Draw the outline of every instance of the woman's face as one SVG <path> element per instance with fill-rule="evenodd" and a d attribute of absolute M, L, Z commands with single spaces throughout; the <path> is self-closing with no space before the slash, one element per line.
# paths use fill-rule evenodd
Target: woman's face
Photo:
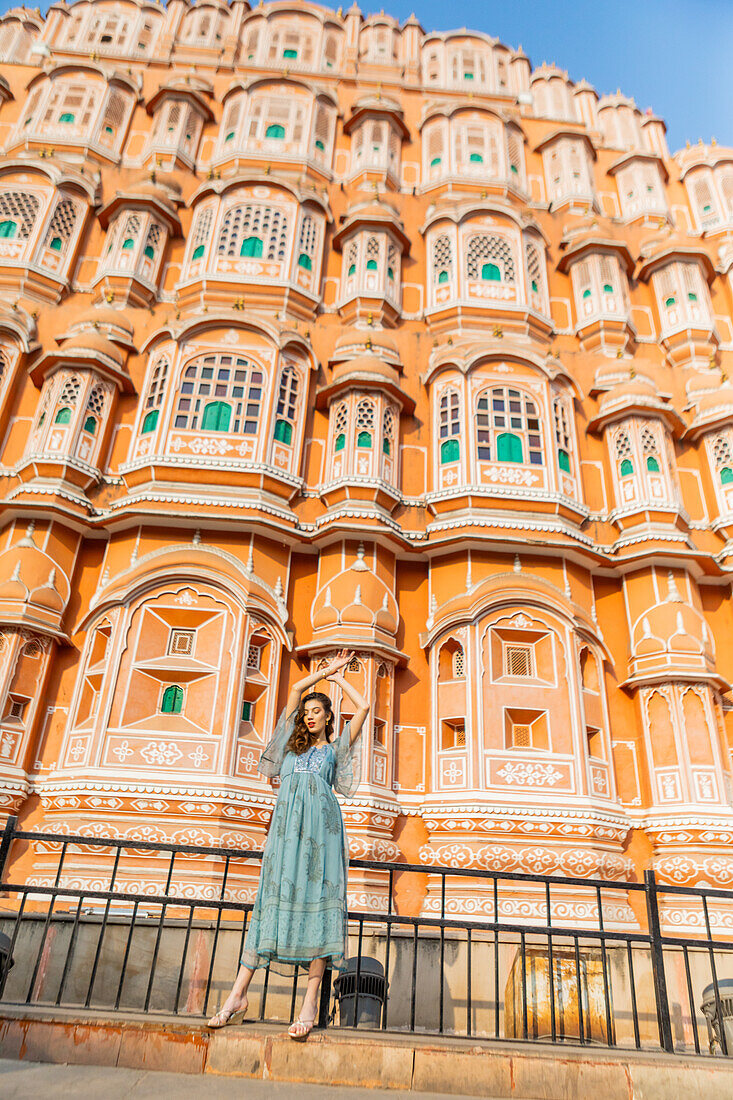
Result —
<path fill-rule="evenodd" d="M 305 703 L 304 710 L 304 721 L 309 732 L 321 736 L 324 732 L 326 727 L 327 717 L 327 713 L 325 708 L 319 700 L 310 700 Z"/>

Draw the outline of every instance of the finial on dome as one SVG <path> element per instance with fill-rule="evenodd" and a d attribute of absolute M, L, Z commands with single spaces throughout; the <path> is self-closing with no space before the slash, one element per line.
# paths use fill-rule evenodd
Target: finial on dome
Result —
<path fill-rule="evenodd" d="M 519 555 L 515 553 L 513 571 L 517 574 L 521 573 L 521 563 Z"/>
<path fill-rule="evenodd" d="M 282 580 L 280 576 L 278 576 L 275 585 L 274 591 L 276 599 L 280 602 L 283 600 L 283 585 Z"/>
<path fill-rule="evenodd" d="M 676 584 L 676 580 L 672 571 L 670 570 L 667 575 L 668 591 L 666 602 L 683 602 Z"/>
<path fill-rule="evenodd" d="M 11 578 L 12 581 L 20 581 L 20 561 L 18 560 L 15 565 Z"/>
<path fill-rule="evenodd" d="M 354 597 L 354 602 L 357 606 L 362 604 L 361 586 L 357 585 Z"/>
<path fill-rule="evenodd" d="M 430 605 L 430 609 L 431 615 L 434 615 L 438 607 L 436 595 L 434 593 L 431 598 Z"/>
<path fill-rule="evenodd" d="M 369 568 L 364 559 L 365 555 L 365 550 L 363 542 L 360 542 L 357 550 L 357 560 L 351 568 L 356 571 L 368 571 Z"/>
<path fill-rule="evenodd" d="M 466 592 L 470 591 L 472 584 L 472 565 L 470 555 L 467 562 L 466 579 Z"/>
<path fill-rule="evenodd" d="M 34 520 L 30 520 L 27 526 L 25 534 L 19 541 L 18 546 L 29 547 L 27 546 L 35 547 L 36 545 L 33 539 L 36 524 Z"/>
<path fill-rule="evenodd" d="M 200 545 L 201 541 L 201 534 L 200 529 L 196 529 L 192 537 L 192 545 L 196 546 L 196 547 Z"/>
<path fill-rule="evenodd" d="M 246 566 L 246 573 L 251 576 L 254 572 L 253 549 L 252 544 L 250 544 L 248 556 Z"/>

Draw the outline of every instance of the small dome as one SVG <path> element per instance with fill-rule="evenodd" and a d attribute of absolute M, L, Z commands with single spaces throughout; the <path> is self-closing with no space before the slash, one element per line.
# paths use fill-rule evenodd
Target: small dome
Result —
<path fill-rule="evenodd" d="M 32 527 L 21 540 L 0 554 L 0 576 L 8 578 L 0 586 L 0 602 L 15 602 L 34 605 L 59 614 L 66 605 L 70 592 L 67 579 L 50 557 L 36 546 L 32 537 Z"/>
<path fill-rule="evenodd" d="M 65 353 L 78 350 L 84 353 L 90 353 L 100 354 L 110 359 L 120 368 L 124 367 L 125 357 L 123 352 L 105 336 L 99 332 L 88 329 L 79 334 L 63 340 L 63 349 Z"/>
<path fill-rule="evenodd" d="M 382 330 L 365 330 L 351 327 L 346 329 L 336 341 L 332 357 L 332 361 L 345 359 L 354 360 L 364 357 L 382 359 L 397 365 L 399 361 L 399 352 L 396 344 L 393 339 Z"/>
<path fill-rule="evenodd" d="M 361 373 L 371 377 L 380 376 L 387 382 L 398 385 L 399 381 L 398 372 L 394 367 L 375 355 L 364 355 L 353 359 L 345 359 L 335 365 L 333 375 L 333 382 L 338 381 L 347 376 L 357 375 Z"/>
<path fill-rule="evenodd" d="M 330 579 L 318 592 L 311 608 L 311 619 L 315 631 L 346 627 L 353 631 L 367 631 L 371 637 L 376 630 L 394 636 L 397 630 L 399 615 L 395 599 L 386 583 L 371 570 L 364 560 L 364 549 L 360 546 L 355 563 Z"/>
<path fill-rule="evenodd" d="M 70 327 L 68 331 L 69 335 L 89 329 L 96 331 L 102 329 L 112 340 L 121 338 L 123 343 L 127 344 L 131 343 L 134 333 L 133 326 L 123 311 L 101 306 L 84 312 Z"/>
<path fill-rule="evenodd" d="M 714 649 L 711 637 L 703 616 L 694 608 L 684 603 L 673 578 L 670 574 L 668 581 L 669 592 L 666 600 L 654 606 L 642 615 L 635 625 L 632 640 L 632 651 L 634 658 L 646 662 L 658 656 L 666 662 L 670 659 L 680 661 L 684 664 L 691 663 L 698 667 L 712 664 L 714 660 Z"/>

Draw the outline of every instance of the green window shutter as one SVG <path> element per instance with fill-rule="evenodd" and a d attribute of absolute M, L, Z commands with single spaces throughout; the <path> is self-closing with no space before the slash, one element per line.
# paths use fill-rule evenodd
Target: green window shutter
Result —
<path fill-rule="evenodd" d="M 64 123 L 69 123 L 73 124 L 75 120 L 75 114 L 68 112 L 63 112 L 59 118 L 59 122 Z"/>
<path fill-rule="evenodd" d="M 144 254 L 148 259 L 153 260 L 155 255 L 154 247 L 147 245 L 144 250 Z"/>
<path fill-rule="evenodd" d="M 570 460 L 568 452 L 562 449 L 560 449 L 558 453 L 558 462 L 560 470 L 570 473 Z"/>
<path fill-rule="evenodd" d="M 371 271 L 376 271 L 378 266 L 377 261 L 373 259 L 369 259 L 366 264 L 366 270 Z"/>
<path fill-rule="evenodd" d="M 92 435 L 96 435 L 97 423 L 95 416 L 90 416 L 86 418 L 82 429 Z"/>
<path fill-rule="evenodd" d="M 518 175 L 518 168 L 516 165 L 512 164 L 510 168 L 511 173 Z"/>
<path fill-rule="evenodd" d="M 266 138 L 285 139 L 285 130 L 283 126 L 279 124 L 270 124 L 266 129 L 265 136 Z"/>
<path fill-rule="evenodd" d="M 438 157 L 433 158 L 430 163 L 430 167 L 433 167 L 438 166 L 442 163 L 442 159 L 440 156 L 436 156 Z"/>
<path fill-rule="evenodd" d="M 308 271 L 312 271 L 312 258 L 305 253 L 301 253 L 298 259 L 298 267 Z"/>
<path fill-rule="evenodd" d="M 346 438 L 344 433 L 340 433 L 336 438 L 335 443 L 335 451 L 340 451 L 344 449 L 345 445 L 345 440 Z"/>
<path fill-rule="evenodd" d="M 591 289 L 590 288 L 586 288 L 583 292 L 582 297 L 583 299 L 587 299 L 591 297 L 592 293 Z"/>
<path fill-rule="evenodd" d="M 60 237 L 54 237 L 51 241 L 49 245 L 50 250 L 61 252 L 62 248 L 62 241 Z"/>
<path fill-rule="evenodd" d="M 689 301 L 696 302 L 698 299 L 697 295 L 693 292 L 688 292 L 687 296 Z"/>
<path fill-rule="evenodd" d="M 389 438 L 384 437 L 382 447 L 383 454 L 389 456 L 391 453 L 391 444 Z"/>
<path fill-rule="evenodd" d="M 603 285 L 603 292 L 606 294 L 612 294 L 613 292 L 613 288 L 609 283 L 608 285 L 607 283 Z"/>
<path fill-rule="evenodd" d="M 471 82 L 474 78 L 474 74 L 472 73 L 465 73 L 464 76 L 464 80 L 471 80 Z"/>
<path fill-rule="evenodd" d="M 231 417 L 231 406 L 225 402 L 215 401 L 207 404 L 204 408 L 201 425 L 201 430 L 222 431 L 228 431 Z"/>
<path fill-rule="evenodd" d="M 721 484 L 729 484 L 733 483 L 733 470 L 729 467 L 725 467 L 721 468 L 720 473 L 720 478 Z"/>
<path fill-rule="evenodd" d="M 647 459 L 646 464 L 647 470 L 651 472 L 659 472 L 660 469 L 659 464 L 657 459 L 650 455 Z"/>
<path fill-rule="evenodd" d="M 325 151 L 325 146 L 324 142 L 320 139 L 315 140 L 315 147 L 321 151 Z"/>
<path fill-rule="evenodd" d="M 252 703 L 248 701 L 243 701 L 242 705 L 241 716 L 241 721 L 249 722 L 251 720 L 252 710 Z"/>
<path fill-rule="evenodd" d="M 497 461 L 501 461 L 519 463 L 523 463 L 523 454 L 521 438 L 511 433 L 505 433 L 500 434 L 497 438 Z"/>
<path fill-rule="evenodd" d="M 235 136 L 235 131 L 230 131 L 225 137 L 225 143 L 227 143 L 233 140 Z"/>
<path fill-rule="evenodd" d="M 389 280 L 394 281 L 394 271 L 392 267 L 388 267 L 387 271 L 388 277 Z"/>
<path fill-rule="evenodd" d="M 460 458 L 460 445 L 458 439 L 449 439 L 441 444 L 440 453 L 440 460 L 442 464 L 458 461 Z"/>
<path fill-rule="evenodd" d="M 194 249 L 192 257 L 193 260 L 200 259 L 204 255 L 205 249 L 205 245 L 199 245 Z"/>
<path fill-rule="evenodd" d="M 133 250 L 135 244 L 134 239 L 128 238 L 123 241 L 122 250 Z"/>
<path fill-rule="evenodd" d="M 621 461 L 620 473 L 622 477 L 630 475 L 634 473 L 634 469 L 633 464 L 630 459 L 626 458 Z"/>
<path fill-rule="evenodd" d="M 501 275 L 498 266 L 492 263 L 486 263 L 482 265 L 481 274 L 481 278 L 485 281 L 501 281 Z"/>
<path fill-rule="evenodd" d="M 13 238 L 17 231 L 17 223 L 12 220 L 5 220 L 0 223 L 0 238 Z"/>
<path fill-rule="evenodd" d="M 53 423 L 60 424 L 68 424 L 71 420 L 71 409 L 68 407 L 63 407 L 58 412 Z"/>
<path fill-rule="evenodd" d="M 263 253 L 263 242 L 260 238 L 252 236 L 244 240 L 241 246 L 240 252 L 240 256 L 244 257 L 257 258 L 261 257 Z"/>
<path fill-rule="evenodd" d="M 538 285 L 537 281 L 533 279 L 531 282 L 531 288 L 534 293 L 538 293 Z"/>
<path fill-rule="evenodd" d="M 288 422 L 284 420 L 277 420 L 275 425 L 274 436 L 275 440 L 283 443 L 290 446 L 292 439 L 292 425 Z"/>
<path fill-rule="evenodd" d="M 347 275 L 350 277 L 350 276 L 354 275 L 356 270 L 356 265 L 352 263 L 349 267 Z"/>
<path fill-rule="evenodd" d="M 114 134 L 113 126 L 109 125 L 105 125 L 104 132 L 110 134 L 110 135 Z"/>
<path fill-rule="evenodd" d="M 447 270 L 441 270 L 438 275 L 438 284 L 443 284 L 449 281 L 449 275 Z"/>
<path fill-rule="evenodd" d="M 471 153 L 469 159 L 470 163 L 478 163 L 483 164 L 483 155 L 476 153 Z"/>
<path fill-rule="evenodd" d="M 674 296 L 670 296 L 665 299 L 665 306 L 668 307 L 674 306 L 676 303 L 676 299 Z"/>
<path fill-rule="evenodd" d="M 142 423 L 141 434 L 146 434 L 152 432 L 157 425 L 159 414 L 159 409 L 154 409 L 147 413 Z"/>
<path fill-rule="evenodd" d="M 182 710 L 183 700 L 183 689 L 177 685 L 169 685 L 163 693 L 161 704 L 161 713 L 180 714 Z"/>
<path fill-rule="evenodd" d="M 357 446 L 364 448 L 372 448 L 372 437 L 370 432 L 366 431 L 362 431 L 358 433 L 357 440 Z"/>
<path fill-rule="evenodd" d="M 288 59 L 297 59 L 298 54 L 297 50 L 292 48 L 288 48 L 283 50 L 283 58 Z"/>

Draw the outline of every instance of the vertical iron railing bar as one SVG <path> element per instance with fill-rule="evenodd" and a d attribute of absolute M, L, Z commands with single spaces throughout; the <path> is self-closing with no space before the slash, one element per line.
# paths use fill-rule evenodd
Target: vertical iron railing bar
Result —
<path fill-rule="evenodd" d="M 354 1010 L 353 1029 L 357 1028 L 358 1024 L 358 1013 L 360 993 L 360 987 L 361 967 L 363 943 L 363 935 L 364 923 L 363 918 L 359 918 L 359 926 L 357 952 L 357 963 L 355 979 L 355 989 Z"/>
<path fill-rule="evenodd" d="M 596 893 L 598 912 L 598 921 L 601 950 L 602 967 L 606 1022 L 607 1034 L 606 1041 L 609 1046 L 615 1046 L 615 1039 L 613 1025 L 611 1003 L 611 992 L 609 983 L 608 962 L 606 944 L 606 939 L 603 916 L 601 888 L 596 886 Z"/>
<path fill-rule="evenodd" d="M 708 943 L 709 943 L 708 950 L 710 960 L 716 1008 L 716 1016 L 719 1024 L 720 1042 L 722 1053 L 728 1055 L 728 1048 L 727 1037 L 725 1031 L 725 1022 L 723 1017 L 719 993 L 717 970 L 715 962 L 715 953 L 712 944 L 713 940 L 708 910 L 707 899 L 704 894 L 701 897 L 706 927 Z"/>
<path fill-rule="evenodd" d="M 440 986 L 439 997 L 439 1031 L 442 1035 L 444 1028 L 444 978 L 445 956 L 445 927 L 444 923 L 446 915 L 445 910 L 446 880 L 446 874 L 441 875 L 441 916 L 440 939 L 440 956 L 439 979 Z"/>
<path fill-rule="evenodd" d="M 179 1014 L 179 1006 L 188 948 L 192 927 L 194 911 L 196 907 L 196 902 L 190 902 L 188 916 L 177 981 L 173 1012 L 177 1015 Z"/>
<path fill-rule="evenodd" d="M 17 821 L 17 816 L 10 815 L 6 820 L 0 840 L 0 884 L 2 883 L 5 867 L 9 854 L 11 845 L 16 831 Z"/>
<path fill-rule="evenodd" d="M 91 1000 L 99 962 L 101 956 L 102 944 L 106 931 L 112 900 L 109 896 L 106 901 L 99 936 L 97 942 L 88 988 L 83 1007 L 89 1007 Z M 117 846 L 109 886 L 110 893 L 113 891 L 121 856 L 123 849 Z"/>
<path fill-rule="evenodd" d="M 630 990 L 632 1005 L 632 1015 L 636 1048 L 641 1049 L 637 1003 L 634 972 L 632 944 L 629 939 L 626 944 L 629 973 Z"/>
<path fill-rule="evenodd" d="M 208 1010 L 209 1000 L 219 936 L 223 909 L 223 904 L 217 906 L 217 914 L 212 948 L 204 999 L 204 1014 L 207 1014 Z M 225 862 L 219 898 L 219 902 L 223 903 L 226 887 L 231 856 L 228 851 L 225 855 Z"/>
<path fill-rule="evenodd" d="M 2 977 L 0 987 L 4 990 L 4 984 L 12 964 L 13 958 L 13 953 L 17 940 L 24 913 L 26 901 L 28 897 L 28 892 L 23 892 L 21 898 L 20 904 L 14 924 L 7 955 L 2 968 Z"/>
<path fill-rule="evenodd" d="M 523 1038 L 528 1040 L 528 1015 L 527 992 L 526 957 L 526 935 L 523 929 L 520 932 L 521 963 L 522 983 L 522 1016 Z"/>
<path fill-rule="evenodd" d="M 295 1007 L 297 999 L 297 991 L 299 972 L 299 968 L 296 964 L 294 968 L 292 988 L 289 1017 L 290 1024 L 294 1021 Z"/>
<path fill-rule="evenodd" d="M 47 937 L 52 914 L 55 906 L 62 870 L 68 847 L 69 841 L 65 839 L 61 846 L 61 852 L 53 886 L 49 896 L 49 902 L 33 971 L 31 979 L 26 996 L 25 1003 L 31 1003 L 31 998 L 35 985 Z"/>
<path fill-rule="evenodd" d="M 472 931 L 469 926 L 467 929 L 467 973 L 466 977 L 467 987 L 467 1018 L 466 1031 L 467 1037 L 471 1037 L 472 1033 L 472 936 Z"/>
<path fill-rule="evenodd" d="M 135 928 L 138 910 L 141 899 L 136 899 L 134 902 L 122 965 L 116 998 L 114 1008 L 118 1011 L 125 979 L 131 944 Z"/>
<path fill-rule="evenodd" d="M 161 904 L 156 937 L 153 953 L 151 961 L 150 972 L 144 1003 L 143 1011 L 148 1012 L 155 977 L 155 973 L 165 917 L 167 910 L 167 902 Z M 176 851 L 174 850 L 171 855 L 164 892 L 167 897 L 170 893 L 170 890 L 173 874 Z"/>
<path fill-rule="evenodd" d="M 493 882 L 494 924 L 494 1008 L 495 1038 L 500 1038 L 500 1012 L 499 989 L 499 935 L 498 928 L 499 920 L 498 897 L 498 876 L 494 875 Z"/>
<path fill-rule="evenodd" d="M 410 1010 L 410 1029 L 412 1033 L 415 1029 L 415 1021 L 417 969 L 418 937 L 418 932 L 419 926 L 416 921 L 413 927 L 413 948 L 412 971 L 412 980 Z"/>
<path fill-rule="evenodd" d="M 691 974 L 689 961 L 688 949 L 686 945 L 683 948 L 683 956 L 685 965 L 686 981 L 689 1002 L 695 1049 L 696 1053 L 700 1055 L 700 1048 L 698 1028 L 697 1023 Z"/>
<path fill-rule="evenodd" d="M 674 1046 L 664 965 L 663 942 L 660 925 L 657 884 L 653 869 L 646 869 L 644 873 L 649 937 L 650 941 L 650 955 L 653 975 L 660 1045 L 667 1053 L 674 1053 Z"/>
<path fill-rule="evenodd" d="M 263 1022 L 265 1018 L 266 1004 L 270 973 L 270 967 L 269 962 L 265 969 L 261 999 L 260 1004 L 259 1021 Z"/>
<path fill-rule="evenodd" d="M 555 1000 L 553 946 L 552 934 L 548 933 L 547 939 L 548 943 L 548 962 L 550 1001 L 551 1024 L 551 1033 L 552 1041 L 556 1042 L 556 1019 Z M 552 924 L 551 913 L 551 907 L 550 884 L 549 879 L 545 882 L 546 890 L 547 924 L 550 928 Z"/>
<path fill-rule="evenodd" d="M 583 992 L 582 971 L 579 944 L 579 937 L 576 933 L 573 938 L 574 942 L 575 965 L 578 1007 L 578 1018 L 579 1040 L 582 1045 L 586 1042 L 585 1031 Z"/>
<path fill-rule="evenodd" d="M 67 981 L 71 963 L 71 959 L 75 948 L 83 902 L 83 897 L 77 898 L 77 905 L 64 963 L 62 974 L 55 1002 L 56 1006 L 60 1005 Z"/>
<path fill-rule="evenodd" d="M 385 996 L 383 1001 L 382 1010 L 381 1026 L 382 1030 L 386 1030 L 389 999 L 387 994 L 389 982 L 391 943 L 391 934 L 392 924 L 391 920 L 386 920 L 385 968 Z M 390 868 L 388 880 L 388 905 L 387 916 L 392 917 L 392 907 L 394 883 L 394 869 Z"/>

